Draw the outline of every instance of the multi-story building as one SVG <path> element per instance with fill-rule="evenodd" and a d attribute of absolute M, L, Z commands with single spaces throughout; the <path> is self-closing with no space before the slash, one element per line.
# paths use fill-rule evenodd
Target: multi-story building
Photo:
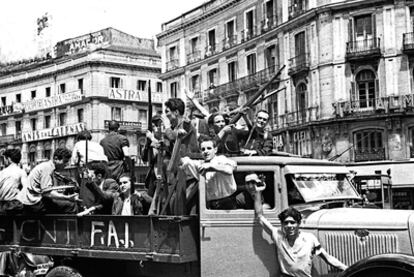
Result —
<path fill-rule="evenodd" d="M 162 73 L 159 78 L 164 79 L 169 96 L 185 97 L 184 90 L 194 91 L 200 100 L 211 109 L 223 110 L 242 104 L 282 66 L 286 66 L 282 73 L 280 87 L 286 88 L 258 105 L 256 109 L 266 108 L 271 114 L 270 128 L 274 135 L 274 147 L 280 150 L 315 158 L 329 159 L 344 162 L 409 159 L 414 157 L 414 1 L 410 0 L 370 0 L 352 1 L 330 0 L 212 0 L 162 25 L 162 32 L 157 36 L 162 59 Z"/>
<path fill-rule="evenodd" d="M 147 127 L 148 95 L 148 84 L 151 83 L 153 110 L 161 110 L 165 91 L 161 80 L 157 77 L 160 72 L 161 65 L 160 56 L 156 50 L 153 40 L 135 37 L 112 28 L 108 28 L 96 32 L 58 42 L 55 47 L 55 54 L 43 59 L 35 59 L 5 64 L 0 67 L 0 144 L 3 149 L 11 145 L 22 150 L 22 162 L 32 165 L 41 160 L 50 158 L 52 150 L 62 145 L 72 149 L 76 133 L 86 128 L 92 132 L 93 140 L 98 141 L 104 137 L 107 131 L 107 123 L 111 120 L 119 121 L 130 142 L 129 152 L 139 164 L 140 145 L 145 142 L 145 131 Z"/>

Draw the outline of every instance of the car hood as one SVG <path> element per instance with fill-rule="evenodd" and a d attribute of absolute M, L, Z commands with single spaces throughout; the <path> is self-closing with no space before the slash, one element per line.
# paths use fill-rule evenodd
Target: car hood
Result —
<path fill-rule="evenodd" d="M 408 229 L 409 225 L 409 222 L 414 220 L 414 211 L 408 210 L 369 209 L 360 208 L 337 208 L 333 209 L 325 209 L 309 214 L 303 221 L 303 228 L 332 229 L 368 228 L 371 229 L 393 229 L 395 230 Z"/>

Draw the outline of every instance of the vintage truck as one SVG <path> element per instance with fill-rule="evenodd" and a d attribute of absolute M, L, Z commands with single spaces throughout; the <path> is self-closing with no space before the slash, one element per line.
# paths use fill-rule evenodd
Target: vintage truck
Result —
<path fill-rule="evenodd" d="M 0 250 L 49 256 L 54 263 L 41 264 L 47 277 L 112 276 L 204 276 L 280 276 L 275 247 L 271 240 L 255 219 L 255 215 L 247 197 L 243 208 L 232 210 L 210 210 L 206 208 L 205 193 L 205 180 L 201 178 L 199 184 L 199 214 L 195 216 L 117 216 L 91 215 L 80 217 L 68 215 L 32 216 L 1 216 L 0 221 Z M 297 207 L 304 214 L 303 229 L 316 235 L 325 249 L 351 267 L 341 276 L 414 276 L 414 211 L 371 209 L 358 208 L 357 202 L 362 199 L 351 185 L 347 176 L 349 172 L 343 165 L 326 161 L 282 156 L 263 157 L 234 157 L 238 165 L 234 175 L 239 188 L 243 192 L 245 174 L 255 172 L 265 178 L 266 186 L 263 197 L 266 208 L 263 213 L 275 226 L 279 226 L 278 213 L 290 205 Z M 314 276 L 336 276 L 338 272 L 327 266 L 317 257 L 314 261 Z"/>

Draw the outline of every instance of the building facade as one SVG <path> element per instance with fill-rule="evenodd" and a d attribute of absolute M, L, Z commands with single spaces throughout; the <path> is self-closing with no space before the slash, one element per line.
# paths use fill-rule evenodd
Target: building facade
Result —
<path fill-rule="evenodd" d="M 43 59 L 36 59 L 1 65 L 0 70 L 0 97 L 1 101 L 0 116 L 0 148 L 14 147 L 22 150 L 22 163 L 32 166 L 42 160 L 50 158 L 55 148 L 63 146 L 71 149 L 75 142 L 75 135 L 86 128 L 92 132 L 93 140 L 99 142 L 107 132 L 107 123 L 112 119 L 120 122 L 122 132 L 126 134 L 130 142 L 130 154 L 140 164 L 140 145 L 144 144 L 147 125 L 148 97 L 148 86 L 150 82 L 152 95 L 151 99 L 154 107 L 154 111 L 161 110 L 165 91 L 162 82 L 158 77 L 161 66 L 160 56 L 157 52 L 153 40 L 138 38 L 112 28 L 109 28 L 56 43 L 54 55 Z"/>
<path fill-rule="evenodd" d="M 158 38 L 163 63 L 160 78 L 165 80 L 168 95 L 184 97 L 184 90 L 192 90 L 209 109 L 225 110 L 241 104 L 282 66 L 286 66 L 282 73 L 280 86 L 286 88 L 255 108 L 266 108 L 271 114 L 270 128 L 274 136 L 274 148 L 308 157 L 346 162 L 358 162 L 388 160 L 406 160 L 414 157 L 414 29 L 414 0 L 377 0 L 351 1 L 329 0 L 288 0 L 284 1 L 268 0 L 212 0 L 164 24 Z"/>

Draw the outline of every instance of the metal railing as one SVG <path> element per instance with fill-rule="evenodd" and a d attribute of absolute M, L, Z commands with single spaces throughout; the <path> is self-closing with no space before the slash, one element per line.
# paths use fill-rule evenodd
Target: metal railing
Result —
<path fill-rule="evenodd" d="M 381 160 L 385 160 L 385 148 L 363 148 L 361 149 L 355 149 L 354 152 L 354 158 L 355 162 L 370 161 Z"/>
<path fill-rule="evenodd" d="M 293 74 L 299 72 L 303 70 L 308 70 L 309 68 L 309 54 L 307 53 L 303 53 L 301 54 L 289 59 L 289 68 L 288 72 L 289 74 Z"/>
<path fill-rule="evenodd" d="M 232 82 L 229 82 L 218 86 L 212 89 L 213 94 L 218 95 L 225 97 L 230 96 L 239 91 L 245 91 L 250 89 L 255 88 L 265 83 L 276 73 L 276 68 L 279 67 L 275 65 L 262 70 L 255 73 L 238 79 Z"/>
<path fill-rule="evenodd" d="M 371 55 L 376 54 L 380 54 L 380 38 L 373 37 L 373 38 L 358 39 L 356 40 L 347 42 L 346 47 L 346 56 L 349 58 L 363 56 Z"/>
<path fill-rule="evenodd" d="M 259 33 L 257 26 L 253 26 L 253 27 L 249 29 L 245 29 L 241 31 L 241 36 L 242 42 L 244 42 L 253 38 L 260 34 Z"/>
<path fill-rule="evenodd" d="M 414 32 L 409 32 L 411 33 L 404 33 L 403 36 L 403 50 L 405 51 L 410 50 L 414 50 Z"/>
<path fill-rule="evenodd" d="M 223 39 L 223 50 L 225 50 L 230 48 L 236 45 L 237 43 L 237 35 L 232 35 L 234 36 L 225 37 L 227 38 Z"/>
<path fill-rule="evenodd" d="M 215 44 L 210 44 L 205 47 L 205 56 L 208 57 L 213 55 L 217 53 L 218 53 L 218 45 L 217 43 Z"/>
<path fill-rule="evenodd" d="M 170 59 L 167 63 L 167 71 L 173 70 L 179 67 L 179 60 L 177 59 Z"/>
<path fill-rule="evenodd" d="M 306 4 L 304 3 L 301 5 L 292 5 L 288 7 L 288 18 L 289 20 L 294 18 L 306 12 Z"/>
<path fill-rule="evenodd" d="M 188 54 L 187 55 L 187 63 L 191 63 L 201 60 L 201 51 L 199 50 L 192 50 L 194 51 Z"/>
<path fill-rule="evenodd" d="M 272 125 L 274 130 L 289 127 L 296 126 L 316 121 L 320 120 L 319 119 L 319 108 L 320 107 L 316 106 L 315 107 L 311 107 L 307 108 L 302 111 L 291 112 L 280 115 L 274 116 L 273 119 Z"/>
<path fill-rule="evenodd" d="M 277 26 L 277 19 L 276 15 L 271 15 L 273 16 L 267 17 L 261 21 L 261 28 L 262 32 L 265 32 L 272 29 L 273 28 Z"/>

